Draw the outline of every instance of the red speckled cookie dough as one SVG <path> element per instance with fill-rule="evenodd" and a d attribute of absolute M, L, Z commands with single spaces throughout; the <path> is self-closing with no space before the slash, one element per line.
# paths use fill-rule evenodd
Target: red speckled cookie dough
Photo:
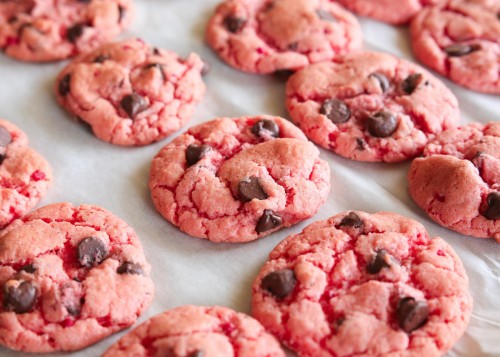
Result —
<path fill-rule="evenodd" d="M 146 145 L 164 138 L 184 126 L 189 119 L 196 104 L 200 102 L 205 92 L 205 86 L 201 77 L 204 70 L 204 64 L 197 54 L 191 54 L 184 60 L 173 52 L 152 47 L 139 39 L 130 39 L 124 41 L 104 45 L 97 49 L 78 58 L 69 64 L 58 76 L 55 87 L 58 102 L 72 114 L 90 125 L 95 135 L 102 140 L 118 145 L 131 146 Z"/>
<path fill-rule="evenodd" d="M 227 0 L 218 6 L 207 27 L 206 40 L 222 59 L 234 67 L 244 71 L 264 74 L 301 68 L 309 64 L 327 60 L 362 47 L 362 34 L 360 26 L 355 17 L 339 5 L 326 0 Z"/>
<path fill-rule="evenodd" d="M 444 132 L 428 145 L 424 151 L 424 158 L 414 159 L 408 174 L 409 193 L 414 200 L 434 221 L 443 226 L 463 234 L 483 238 L 493 238 L 500 243 L 500 123 L 492 122 L 485 125 L 477 123 L 466 125 Z"/>
<path fill-rule="evenodd" d="M 461 85 L 482 92 L 500 94 L 500 19 L 499 15 L 500 3 L 496 6 L 496 11 L 490 8 L 469 2 L 457 1 L 452 0 L 445 6 L 427 8 L 415 17 L 411 24 L 412 45 L 415 56 L 423 63 Z"/>
<path fill-rule="evenodd" d="M 9 122 L 0 119 L 0 228 L 3 228 L 13 220 L 22 216 L 36 205 L 45 195 L 52 182 L 52 172 L 50 167 L 46 160 L 39 154 L 32 149 L 28 147 L 28 139 L 24 132 Z"/>
<path fill-rule="evenodd" d="M 135 11 L 131 0 L 60 0 L 56 1 L 38 0 L 2 0 L 0 4 L 0 47 L 6 54 L 19 60 L 40 62 L 60 60 L 82 53 L 87 52 L 110 40 L 130 25 Z"/>
<path fill-rule="evenodd" d="M 282 118 L 267 116 L 216 119 L 191 128 L 185 133 L 163 148 L 153 159 L 149 182 L 152 198 L 158 211 L 169 221 L 188 234 L 216 242 L 246 242 L 265 236 L 281 228 L 290 226 L 314 215 L 327 198 L 330 187 L 330 172 L 328 164 L 319 157 L 319 150 L 309 142 L 300 130 Z"/>
<path fill-rule="evenodd" d="M 340 155 L 354 160 L 367 161 L 398 162 L 409 159 L 419 155 L 430 138 L 445 129 L 455 126 L 459 119 L 458 101 L 450 90 L 445 87 L 443 83 L 419 66 L 386 53 L 361 52 L 340 57 L 331 62 L 326 62 L 312 65 L 294 74 L 287 83 L 286 96 L 286 106 L 293 120 L 304 132 L 314 142 Z"/>
<path fill-rule="evenodd" d="M 254 282 L 252 307 L 254 316 L 270 332 L 301 356 L 316 357 L 378 356 L 391 357 L 401 356 L 430 357 L 444 355 L 465 331 L 472 311 L 472 299 L 468 289 L 468 278 L 461 262 L 451 247 L 441 237 L 430 238 L 423 226 L 417 222 L 393 213 L 368 214 L 363 212 L 344 212 L 329 219 L 311 224 L 300 233 L 287 238 L 274 249 Z"/>
<path fill-rule="evenodd" d="M 216 307 L 182 306 L 162 313 L 148 320 L 126 335 L 104 353 L 103 357 L 126 356 L 144 357 L 153 356 L 216 357 L 285 357 L 285 354 L 273 336 L 267 333 L 259 322 L 249 316 L 224 307 Z"/>
<path fill-rule="evenodd" d="M 12 349 L 29 352 L 73 351 L 90 345 L 117 331 L 132 325 L 151 302 L 154 290 L 152 281 L 149 277 L 150 267 L 145 259 L 142 247 L 132 228 L 105 209 L 88 205 L 74 206 L 68 203 L 59 203 L 43 207 L 9 225 L 0 236 L 0 344 Z"/>

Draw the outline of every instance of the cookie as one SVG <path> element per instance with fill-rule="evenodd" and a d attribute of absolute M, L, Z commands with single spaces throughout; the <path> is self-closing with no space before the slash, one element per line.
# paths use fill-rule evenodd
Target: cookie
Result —
<path fill-rule="evenodd" d="M 0 120 L 0 229 L 3 228 L 12 221 L 22 216 L 36 205 L 45 195 L 52 182 L 52 173 L 51 168 L 48 163 L 43 157 L 28 146 L 28 139 L 25 133 L 14 125 L 4 120 Z"/>
<path fill-rule="evenodd" d="M 103 354 L 103 357 L 124 356 L 159 356 L 214 357 L 285 357 L 285 354 L 273 336 L 267 333 L 259 322 L 247 315 L 219 306 L 210 307 L 192 306 L 188 305 L 166 311 L 146 321 L 123 337 Z"/>
<path fill-rule="evenodd" d="M 409 20 L 423 8 L 422 0 L 405 0 L 396 2 L 392 0 L 336 0 L 348 9 L 362 16 L 370 17 L 387 23 L 398 25 L 407 23 Z"/>
<path fill-rule="evenodd" d="M 218 6 L 208 24 L 206 31 L 206 40 L 222 59 L 232 66 L 243 71 L 263 74 L 300 69 L 309 64 L 327 60 L 362 47 L 362 33 L 359 23 L 353 15 L 340 6 L 327 0 L 226 0 Z"/>
<path fill-rule="evenodd" d="M 463 126 L 443 132 L 424 149 L 424 158 L 418 158 L 413 161 L 408 174 L 408 187 L 410 195 L 413 199 L 434 221 L 443 226 L 463 234 L 481 238 L 493 238 L 500 243 L 500 122 L 492 122 L 485 125 L 476 123 Z"/>
<path fill-rule="evenodd" d="M 314 215 L 327 198 L 330 186 L 329 165 L 319 157 L 319 150 L 309 142 L 300 130 L 282 118 L 267 116 L 216 119 L 193 127 L 161 149 L 152 161 L 149 184 L 151 195 L 157 210 L 169 221 L 191 236 L 207 239 L 216 242 L 246 242 L 265 236 L 281 228 L 290 226 Z"/>
<path fill-rule="evenodd" d="M 414 18 L 410 27 L 413 51 L 415 55 L 421 62 L 457 83 L 468 88 L 482 92 L 500 94 L 500 31 L 499 4 L 496 12 L 486 7 L 472 3 L 460 1 L 450 1 L 446 5 L 427 8 Z"/>
<path fill-rule="evenodd" d="M 420 223 L 394 213 L 381 213 L 371 214 L 350 211 L 342 213 L 325 220 L 311 224 L 300 233 L 287 238 L 274 249 L 253 284 L 252 314 L 270 332 L 301 356 L 443 356 L 464 332 L 471 316 L 472 299 L 468 289 L 468 278 L 461 262 L 451 246 L 439 237 L 431 238 Z"/>
<path fill-rule="evenodd" d="M 109 41 L 129 26 L 135 13 L 132 0 L 68 0 L 58 1 L 32 0 L 7 0 L 0 2 L 0 47 L 7 55 L 23 61 L 43 62 L 60 60 L 93 50 L 100 45 Z"/>
<path fill-rule="evenodd" d="M 146 261 L 140 241 L 131 227 L 105 209 L 88 205 L 74 206 L 69 203 L 57 203 L 39 209 L 9 225 L 0 235 L 0 344 L 12 349 L 29 352 L 73 351 L 90 345 L 117 331 L 132 325 L 150 303 L 153 297 L 153 283 L 149 277 L 150 267 Z"/>
<path fill-rule="evenodd" d="M 130 39 L 123 41 L 105 45 L 76 59 L 61 71 L 56 81 L 55 90 L 58 102 L 69 112 L 88 124 L 99 139 L 118 145 L 129 146 L 137 146 L 149 144 L 164 138 L 180 128 L 188 121 L 197 103 L 201 101 L 205 91 L 205 86 L 201 77 L 204 67 L 203 61 L 195 54 L 190 54 L 185 60 L 172 52 L 150 46 L 139 39 Z"/>
<path fill-rule="evenodd" d="M 459 119 L 458 102 L 454 95 L 439 80 L 419 66 L 386 53 L 368 52 L 345 55 L 332 61 L 312 65 L 296 73 L 288 80 L 286 88 L 286 106 L 293 120 L 309 138 L 319 145 L 349 159 L 364 161 L 398 162 L 412 158 L 420 154 L 428 140 L 441 131 L 456 125 Z"/>

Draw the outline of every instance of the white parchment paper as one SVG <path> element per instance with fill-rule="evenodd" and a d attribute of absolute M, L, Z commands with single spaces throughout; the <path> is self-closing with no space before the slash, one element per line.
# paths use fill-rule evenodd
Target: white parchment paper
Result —
<path fill-rule="evenodd" d="M 470 286 L 474 300 L 473 316 L 464 336 L 447 356 L 500 356 L 500 245 L 491 240 L 477 239 L 457 234 L 434 223 L 415 205 L 407 193 L 406 174 L 410 164 L 372 164 L 349 161 L 322 149 L 322 157 L 330 163 L 332 187 L 327 202 L 315 217 L 294 227 L 280 231 L 260 240 L 244 244 L 217 244 L 187 236 L 165 221 L 155 210 L 147 186 L 150 162 L 159 149 L 179 133 L 156 144 L 139 148 L 122 148 L 100 141 L 55 104 L 53 89 L 55 76 L 66 63 L 36 64 L 21 63 L 0 54 L 0 117 L 13 122 L 28 134 L 32 146 L 48 159 L 53 168 L 55 183 L 38 207 L 54 202 L 69 201 L 78 204 L 96 204 L 108 209 L 129 223 L 141 239 L 152 268 L 152 277 L 156 285 L 156 295 L 152 305 L 141 318 L 140 322 L 165 310 L 184 304 L 223 305 L 246 313 L 250 313 L 251 283 L 273 247 L 289 234 L 296 233 L 315 220 L 321 220 L 346 210 L 393 211 L 422 222 L 433 236 L 441 236 L 453 246 L 463 261 L 470 279 Z M 212 64 L 212 70 L 206 78 L 207 94 L 188 125 L 193 125 L 221 116 L 239 116 L 266 113 L 288 117 L 284 105 L 284 83 L 272 77 L 246 74 L 224 65 L 203 41 L 204 27 L 218 0 L 136 0 L 137 14 L 134 24 L 121 38 L 137 36 L 154 45 L 175 51 L 185 57 L 193 50 Z M 365 48 L 389 52 L 414 61 L 409 44 L 409 35 L 406 28 L 398 28 L 367 19 L 360 19 L 365 33 Z M 461 125 L 475 120 L 483 123 L 500 120 L 499 97 L 471 92 L 443 79 L 459 99 L 462 112 Z M 76 356 L 98 356 L 121 336 L 124 332 L 114 335 L 93 346 L 72 354 Z M 25 355 L 0 348 L 0 356 L 21 356 Z"/>

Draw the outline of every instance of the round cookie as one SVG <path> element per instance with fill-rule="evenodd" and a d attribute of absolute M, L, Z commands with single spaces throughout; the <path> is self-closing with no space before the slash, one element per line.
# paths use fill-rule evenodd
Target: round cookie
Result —
<path fill-rule="evenodd" d="M 95 135 L 102 140 L 118 145 L 136 146 L 149 144 L 164 138 L 180 128 L 188 121 L 197 103 L 201 101 L 205 91 L 205 86 L 201 77 L 204 67 L 203 61 L 195 54 L 190 54 L 187 59 L 182 59 L 175 53 L 150 46 L 139 39 L 129 39 L 124 41 L 104 45 L 94 51 L 79 57 L 62 70 L 57 79 L 55 89 L 58 102 L 72 114 L 90 125 Z"/>
<path fill-rule="evenodd" d="M 131 0 L 61 0 L 57 1 L 35 0 L 8 0 L 0 2 L 0 48 L 8 55 L 17 59 L 25 61 L 42 62 L 60 60 L 90 51 L 102 44 L 109 41 L 130 25 L 135 11 Z"/>
<path fill-rule="evenodd" d="M 221 118 L 195 126 L 161 149 L 152 162 L 149 182 L 152 198 L 158 211 L 169 221 L 187 234 L 217 242 L 246 242 L 265 236 L 281 228 L 290 226 L 314 215 L 327 198 L 330 186 L 330 172 L 328 164 L 319 157 L 319 151 L 294 125 L 279 117 L 257 116 L 258 117 Z"/>
<path fill-rule="evenodd" d="M 52 171 L 47 161 L 39 154 L 32 149 L 28 147 L 28 139 L 25 133 L 15 126 L 7 121 L 0 119 L 0 229 L 3 228 L 15 219 L 22 216 L 36 205 L 45 195 L 52 182 Z"/>
<path fill-rule="evenodd" d="M 452 93 L 441 81 L 419 66 L 389 54 L 373 52 L 361 52 L 340 57 L 331 62 L 326 62 L 312 65 L 297 72 L 288 80 L 286 90 L 286 106 L 293 120 L 309 138 L 319 145 L 347 158 L 362 161 L 398 162 L 412 158 L 420 154 L 428 140 L 441 131 L 456 125 L 459 119 L 458 101 Z"/>
<path fill-rule="evenodd" d="M 327 0 L 226 0 L 218 6 L 206 29 L 206 40 L 222 59 L 232 66 L 243 71 L 265 74 L 299 69 L 309 64 L 327 60 L 362 47 L 362 33 L 359 23 L 353 15 L 339 5 Z"/>
<path fill-rule="evenodd" d="M 131 227 L 105 209 L 88 205 L 74 206 L 69 203 L 57 203 L 39 209 L 9 225 L 0 236 L 0 344 L 12 349 L 29 352 L 73 351 L 90 345 L 117 331 L 132 325 L 151 302 L 154 290 L 152 281 L 149 277 L 150 267 L 145 259 L 141 243 Z"/>
<path fill-rule="evenodd" d="M 498 11 L 500 11 L 500 3 L 496 5 L 496 11 L 494 10 L 495 5 L 489 8 L 471 2 L 457 1 L 452 0 L 445 5 L 426 9 L 413 19 L 410 28 L 414 54 L 421 62 L 459 84 L 468 88 L 482 92 L 500 94 L 500 19 Z"/>
<path fill-rule="evenodd" d="M 393 213 L 344 212 L 329 219 L 311 224 L 300 233 L 287 238 L 274 249 L 254 282 L 253 289 L 252 314 L 270 332 L 301 356 L 374 356 L 442 356 L 463 335 L 471 315 L 472 299 L 468 289 L 468 278 L 461 262 L 449 244 L 439 237 L 431 239 L 422 224 Z"/>
<path fill-rule="evenodd" d="M 123 337 L 103 354 L 103 357 L 124 356 L 166 356 L 205 357 L 286 357 L 280 345 L 273 336 L 267 333 L 259 322 L 247 315 L 237 312 L 225 307 L 204 307 L 187 305 L 166 311 L 146 321 Z"/>
<path fill-rule="evenodd" d="M 414 201 L 437 223 L 462 234 L 469 235 L 480 238 L 493 238 L 500 243 L 500 123 L 492 122 L 485 125 L 477 123 L 470 124 L 446 131 L 437 136 L 435 140 L 428 144 L 424 151 L 424 158 L 418 158 L 413 161 L 408 174 L 408 186 L 409 192 Z"/>

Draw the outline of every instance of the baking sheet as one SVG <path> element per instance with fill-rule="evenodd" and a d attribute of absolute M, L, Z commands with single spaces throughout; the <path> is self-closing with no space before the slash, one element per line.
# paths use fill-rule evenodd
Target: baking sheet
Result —
<path fill-rule="evenodd" d="M 469 277 L 474 303 L 473 315 L 465 335 L 446 356 L 500 356 L 500 280 L 500 246 L 492 240 L 481 240 L 460 235 L 436 225 L 413 202 L 407 193 L 406 174 L 410 163 L 392 164 L 372 164 L 349 161 L 325 150 L 321 150 L 322 157 L 330 163 L 332 188 L 327 201 L 316 216 L 296 226 L 282 230 L 260 240 L 244 244 L 217 244 L 187 236 L 165 221 L 155 210 L 147 186 L 150 162 L 159 149 L 182 131 L 156 144 L 139 148 L 117 147 L 98 140 L 83 126 L 75 121 L 56 104 L 53 92 L 54 79 L 65 63 L 45 64 L 31 64 L 21 63 L 0 55 L 0 117 L 13 122 L 28 134 L 32 146 L 49 160 L 54 172 L 54 184 L 38 207 L 54 202 L 69 201 L 78 204 L 96 204 L 108 209 L 129 223 L 141 239 L 152 268 L 152 277 L 156 285 L 156 295 L 152 305 L 141 318 L 140 322 L 167 309 L 186 304 L 209 305 L 223 305 L 249 314 L 251 282 L 275 245 L 288 235 L 300 231 L 312 221 L 325 219 L 344 210 L 393 211 L 422 222 L 433 236 L 441 236 L 453 246 L 463 261 Z M 207 94 L 188 125 L 192 125 L 221 116 L 239 116 L 266 113 L 288 117 L 284 107 L 284 83 L 272 77 L 246 74 L 224 65 L 203 41 L 204 27 L 218 0 L 136 0 L 137 14 L 134 24 L 121 38 L 137 36 L 156 46 L 174 50 L 184 57 L 193 50 L 212 64 L 212 70 L 206 78 Z M 368 19 L 360 18 L 365 36 L 365 48 L 389 52 L 412 60 L 407 29 L 394 27 Z M 499 97 L 475 93 L 444 80 L 459 99 L 462 112 L 461 125 L 475 120 L 483 123 L 500 120 Z M 114 335 L 93 346 L 72 354 L 76 356 L 98 356 L 121 336 L 124 332 Z M 25 355 L 0 348 L 0 356 L 21 356 Z"/>

